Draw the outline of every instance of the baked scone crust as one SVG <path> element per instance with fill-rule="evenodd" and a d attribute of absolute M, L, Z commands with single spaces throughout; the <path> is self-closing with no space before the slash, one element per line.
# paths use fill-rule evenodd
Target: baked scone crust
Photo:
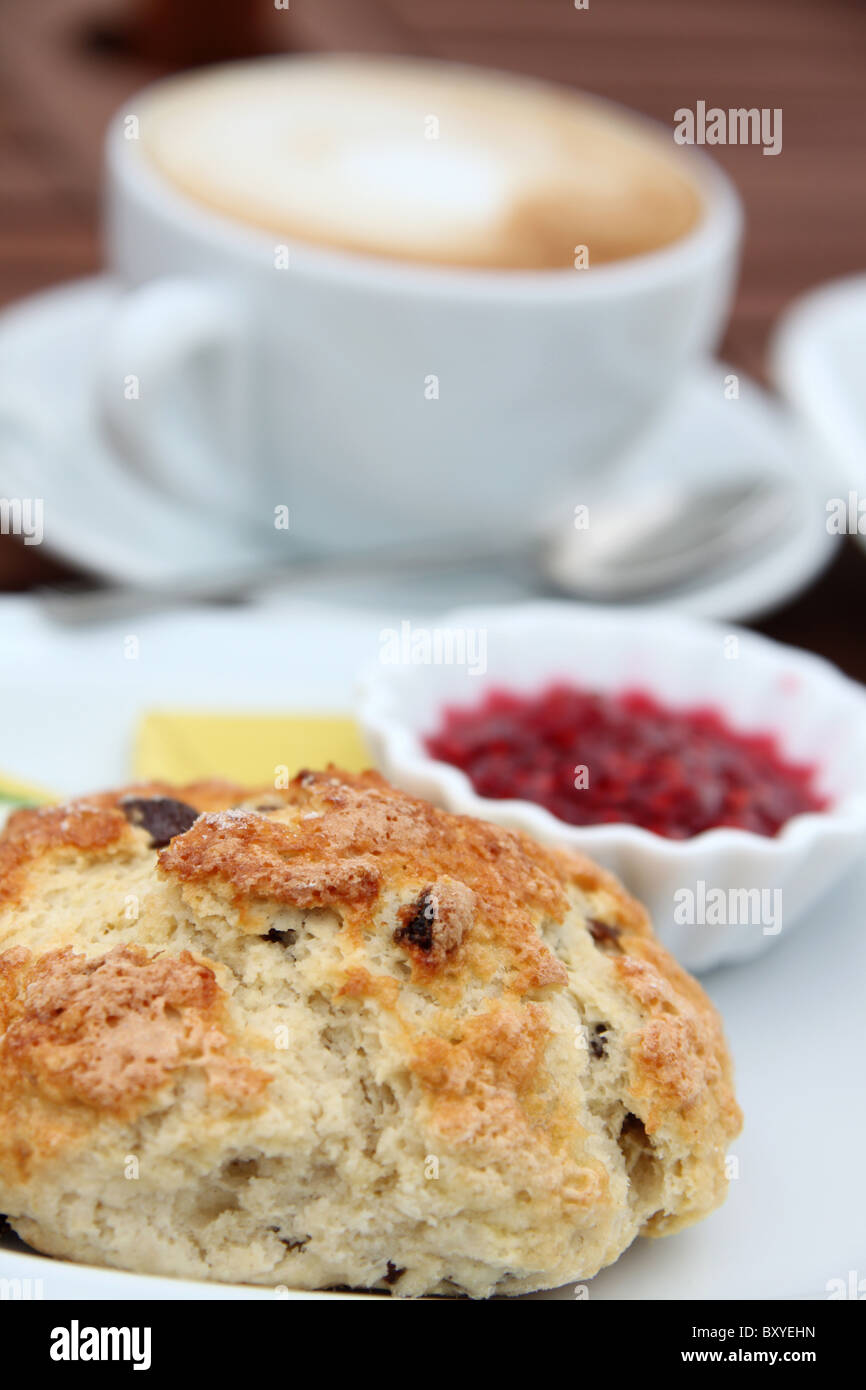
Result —
<path fill-rule="evenodd" d="M 388 786 L 376 773 L 351 775 L 333 769 L 300 775 L 284 790 L 253 791 L 223 783 L 137 786 L 11 816 L 0 843 L 0 1209 L 23 1238 L 45 1253 L 147 1272 L 300 1287 L 389 1287 L 399 1294 L 521 1292 L 590 1277 L 641 1234 L 665 1234 L 704 1216 L 725 1196 L 725 1148 L 741 1127 L 720 1020 L 701 988 L 655 940 L 646 915 L 611 876 L 579 855 L 540 846 L 522 834 L 438 809 Z M 174 835 L 165 845 L 151 825 L 158 810 Z"/>

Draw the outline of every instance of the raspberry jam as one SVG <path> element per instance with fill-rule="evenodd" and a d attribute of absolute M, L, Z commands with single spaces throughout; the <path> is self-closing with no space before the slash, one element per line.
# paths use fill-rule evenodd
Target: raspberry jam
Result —
<path fill-rule="evenodd" d="M 786 762 L 772 733 L 747 734 L 734 730 L 714 708 L 671 709 L 640 689 L 612 695 L 597 693 L 558 683 L 535 695 L 525 696 L 494 689 L 472 708 L 445 708 L 439 729 L 424 740 L 428 753 L 465 771 L 478 795 L 496 799 L 519 798 L 536 802 L 569 824 L 631 823 L 672 839 L 685 839 L 717 826 L 737 827 L 771 837 L 794 815 L 823 810 L 827 803 L 815 790 L 815 767 Z"/>

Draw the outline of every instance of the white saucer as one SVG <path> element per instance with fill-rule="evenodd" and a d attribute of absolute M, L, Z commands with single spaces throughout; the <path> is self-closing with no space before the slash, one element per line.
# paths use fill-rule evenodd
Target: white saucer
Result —
<path fill-rule="evenodd" d="M 798 595 L 828 565 L 839 538 L 828 533 L 826 522 L 827 481 L 806 448 L 803 435 L 789 412 L 772 396 L 727 363 L 712 361 L 696 369 L 650 435 L 646 436 L 616 476 L 618 489 L 633 488 L 635 495 L 653 483 L 681 477 L 690 488 L 711 488 L 714 483 L 762 474 L 779 478 L 790 495 L 791 509 L 788 524 L 774 547 L 734 556 L 726 568 L 713 569 L 705 577 L 671 593 L 660 606 L 695 617 L 743 621 L 755 620 Z M 725 391 L 735 379 L 738 396 L 729 399 Z"/>
<path fill-rule="evenodd" d="M 249 573 L 273 562 L 274 531 L 225 526 L 203 509 L 199 512 L 159 493 L 126 469 L 98 428 L 92 406 L 94 358 L 103 323 L 119 291 L 110 278 L 101 275 L 36 295 L 0 314 L 0 496 L 44 499 L 44 545 L 53 553 L 94 574 L 127 585 L 161 589 L 200 573 Z"/>
<path fill-rule="evenodd" d="M 0 316 L 0 496 L 44 498 L 45 546 L 61 557 L 118 584 L 164 589 L 215 570 L 230 584 L 233 575 L 265 574 L 292 557 L 270 527 L 255 532 L 179 506 L 129 474 L 98 430 L 91 406 L 94 346 L 120 289 L 108 276 L 97 276 L 30 298 Z M 724 387 L 731 368 L 711 362 L 697 370 L 670 411 L 617 478 L 617 487 L 646 474 L 656 478 L 681 474 L 698 484 L 752 469 L 771 470 L 785 477 L 793 498 L 792 522 L 779 545 L 666 597 L 663 606 L 698 616 L 744 620 L 771 610 L 804 588 L 830 559 L 834 540 L 825 525 L 826 486 L 812 474 L 789 419 L 767 394 L 741 376 L 738 400 L 726 399 Z M 514 565 L 471 564 L 443 575 L 406 575 L 412 591 L 406 603 L 434 609 L 462 603 L 509 601 L 536 596 L 544 589 L 527 557 L 515 557 Z M 392 579 L 327 578 L 305 582 L 305 589 L 338 601 L 373 604 L 385 601 Z"/>
<path fill-rule="evenodd" d="M 824 459 L 828 480 L 827 493 L 846 499 L 850 488 L 860 501 L 866 497 L 866 273 L 830 282 L 799 298 L 779 322 L 770 350 L 774 381 L 806 426 L 816 451 Z M 866 548 L 866 534 L 858 529 L 854 534 L 860 545 Z"/>
<path fill-rule="evenodd" d="M 866 1210 L 862 1198 L 862 1157 L 866 1149 L 866 1107 L 860 1102 L 865 1045 L 866 933 L 863 929 L 866 866 L 861 866 L 773 950 L 755 962 L 714 971 L 703 982 L 722 1012 L 735 1063 L 746 1127 L 732 1148 L 740 1169 L 723 1207 L 700 1225 L 664 1240 L 641 1240 L 589 1284 L 590 1300 L 826 1298 L 830 1280 L 847 1286 L 851 1269 L 865 1276 Z M 122 658 L 125 627 L 117 622 L 72 633 L 55 628 L 31 599 L 0 599 L 0 635 L 6 666 L 0 689 L 0 727 L 15 732 L 3 745 L 3 771 L 70 793 L 127 779 L 131 733 L 139 713 L 156 705 L 230 709 L 350 709 L 356 672 L 377 657 L 383 625 L 393 625 L 399 597 L 390 611 L 364 615 L 301 603 L 234 610 L 200 609 L 144 616 L 136 624 L 143 659 L 131 663 Z M 23 1253 L 0 1245 L 0 1278 L 42 1279 L 48 1299 L 274 1299 L 273 1291 L 136 1276 Z M 574 1299 L 574 1290 L 562 1289 L 542 1297 Z"/>

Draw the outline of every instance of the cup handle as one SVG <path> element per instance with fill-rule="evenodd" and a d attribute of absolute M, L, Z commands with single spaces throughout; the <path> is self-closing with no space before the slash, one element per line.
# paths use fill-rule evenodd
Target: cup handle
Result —
<path fill-rule="evenodd" d="M 97 375 L 97 407 L 103 426 L 126 462 L 157 490 L 200 508 L 223 511 L 236 507 L 244 495 L 243 453 L 248 395 L 246 389 L 246 319 L 239 301 L 225 288 L 204 280 L 178 278 L 153 281 L 127 293 L 117 307 L 100 348 Z"/>

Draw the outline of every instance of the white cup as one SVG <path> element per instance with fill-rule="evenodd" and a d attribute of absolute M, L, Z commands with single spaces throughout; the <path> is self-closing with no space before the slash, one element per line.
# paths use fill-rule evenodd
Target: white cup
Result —
<path fill-rule="evenodd" d="M 173 186 L 152 165 L 124 117 L 137 106 L 133 98 L 108 133 L 106 227 L 109 267 L 126 288 L 100 349 L 99 408 L 131 466 L 189 504 L 265 523 L 278 505 L 289 507 L 291 528 L 302 548 L 321 553 L 444 540 L 522 542 L 577 503 L 663 410 L 689 366 L 714 348 L 724 324 L 736 268 L 741 226 L 740 204 L 728 180 L 709 160 L 692 151 L 675 151 L 701 195 L 705 213 L 689 234 L 659 250 L 586 270 L 474 271 L 405 264 L 296 243 L 288 246 L 288 267 L 272 235 L 216 214 Z M 139 384 L 135 401 L 123 387 L 132 378 Z"/>

